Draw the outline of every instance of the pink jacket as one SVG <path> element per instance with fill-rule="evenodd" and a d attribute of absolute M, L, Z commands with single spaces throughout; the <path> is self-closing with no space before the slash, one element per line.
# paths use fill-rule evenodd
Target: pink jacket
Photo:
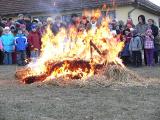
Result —
<path fill-rule="evenodd" d="M 145 39 L 144 44 L 144 48 L 147 49 L 154 49 L 154 40 L 153 42 L 154 38 L 153 36 L 146 36 Z"/>
<path fill-rule="evenodd" d="M 0 42 L 0 50 L 3 50 L 3 47 L 1 39 Z"/>

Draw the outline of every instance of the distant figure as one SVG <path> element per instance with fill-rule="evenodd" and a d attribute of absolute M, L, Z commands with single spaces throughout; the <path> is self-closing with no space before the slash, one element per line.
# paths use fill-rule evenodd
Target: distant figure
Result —
<path fill-rule="evenodd" d="M 26 24 L 26 29 L 29 33 L 31 30 L 32 23 L 31 20 L 31 15 L 28 14 L 24 16 L 25 26 Z"/>
<path fill-rule="evenodd" d="M 91 17 L 91 23 L 90 21 L 91 27 L 91 28 L 94 32 L 95 33 L 97 29 L 97 18 L 95 17 Z"/>
<path fill-rule="evenodd" d="M 0 27 L 5 28 L 5 24 L 2 23 L 2 17 L 0 15 Z"/>
<path fill-rule="evenodd" d="M 19 29 L 18 32 L 17 36 L 15 38 L 16 54 L 17 54 L 17 64 L 21 66 L 25 65 L 27 63 L 25 62 L 26 56 L 26 48 L 28 43 L 27 42 L 27 37 L 23 34 L 22 29 Z"/>
<path fill-rule="evenodd" d="M 3 63 L 3 47 L 1 39 L 0 41 L 0 65 L 4 64 Z"/>
<path fill-rule="evenodd" d="M 91 27 L 91 25 L 89 21 L 88 21 L 86 16 L 82 16 L 81 21 L 81 25 L 84 30 L 88 31 Z"/>
<path fill-rule="evenodd" d="M 4 57 L 4 64 L 6 64 L 9 65 L 7 64 L 11 65 L 12 63 L 12 53 L 13 53 L 15 49 L 14 38 L 13 34 L 10 32 L 10 28 L 9 27 L 5 27 L 4 30 L 4 35 L 1 36 L 2 43 L 3 47 Z"/>
<path fill-rule="evenodd" d="M 24 17 L 24 15 L 23 14 L 19 14 L 18 17 L 17 23 L 21 24 L 25 24 Z"/>
<path fill-rule="evenodd" d="M 7 21 L 8 23 L 7 18 L 3 17 L 5 18 L 2 18 L 2 22 L 4 25 L 4 27 L 7 27 Z"/>
<path fill-rule="evenodd" d="M 145 54 L 146 54 L 147 66 L 153 66 L 153 62 L 154 52 L 154 36 L 152 34 L 152 30 L 150 29 L 148 29 L 146 33 L 144 44 Z"/>
<path fill-rule="evenodd" d="M 3 56 L 4 58 L 3 51 L 3 47 L 1 38 L 0 39 L 0 65 L 3 64 Z M 3 30 L 2 26 L 1 28 L 0 26 L 0 38 L 2 36 Z"/>
<path fill-rule="evenodd" d="M 9 27 L 14 23 L 13 18 L 9 18 L 6 25 L 7 26 Z"/>
<path fill-rule="evenodd" d="M 66 27 L 61 21 L 61 16 L 57 16 L 55 19 L 55 22 L 52 27 L 52 30 L 55 36 L 60 30 L 60 28 L 66 28 Z"/>

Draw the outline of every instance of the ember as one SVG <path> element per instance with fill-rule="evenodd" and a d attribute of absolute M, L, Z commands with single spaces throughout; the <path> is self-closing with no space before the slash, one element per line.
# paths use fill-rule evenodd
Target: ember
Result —
<path fill-rule="evenodd" d="M 69 79 L 85 79 L 96 74 L 101 71 L 101 69 L 105 66 L 112 64 L 119 65 L 123 67 L 124 67 L 121 61 L 118 57 L 119 53 L 122 50 L 123 46 L 123 42 L 118 41 L 118 38 L 114 37 L 110 31 L 108 23 L 109 23 L 110 19 L 105 17 L 101 20 L 101 25 L 96 28 L 96 30 L 92 29 L 88 30 L 89 31 L 83 30 L 85 31 L 78 32 L 75 27 L 71 27 L 67 29 L 63 28 L 61 28 L 59 32 L 55 37 L 53 34 L 51 30 L 50 31 L 50 26 L 48 26 L 47 31 L 43 36 L 42 39 L 42 46 L 40 58 L 35 62 L 31 62 L 29 65 L 22 69 L 17 71 L 16 73 L 16 77 L 22 81 L 23 83 L 28 84 L 41 81 L 41 82 L 58 78 Z M 100 15 L 96 9 L 96 13 L 94 17 L 96 17 Z"/>

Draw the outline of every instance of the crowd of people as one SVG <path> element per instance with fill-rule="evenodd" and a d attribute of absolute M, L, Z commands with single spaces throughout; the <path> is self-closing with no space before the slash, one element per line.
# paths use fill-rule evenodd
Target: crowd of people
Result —
<path fill-rule="evenodd" d="M 76 14 L 71 14 L 71 19 L 69 23 L 67 23 L 61 20 L 61 16 L 57 16 L 54 21 L 50 16 L 46 21 L 41 21 L 38 19 L 31 19 L 31 15 L 25 14 L 27 15 L 19 14 L 17 20 L 13 20 L 13 18 L 0 18 L 0 64 L 10 65 L 11 64 L 26 65 L 28 59 L 32 58 L 36 58 L 40 55 L 41 43 L 41 37 L 46 31 L 47 26 L 50 25 L 52 31 L 55 36 L 62 27 L 66 28 L 74 26 L 78 32 L 86 31 L 90 29 L 96 30 L 101 24 L 101 18 L 92 17 L 90 18 L 86 16 L 79 16 Z M 114 19 L 109 23 L 109 27 L 114 36 L 120 37 L 118 38 L 125 43 L 124 47 L 120 55 L 125 65 L 132 65 L 136 67 L 142 66 L 144 62 L 144 64 L 148 66 L 153 66 L 160 63 L 159 59 L 160 45 L 159 28 L 154 24 L 154 20 L 149 18 L 146 22 L 145 15 L 140 15 L 138 18 L 138 24 L 135 26 L 131 18 L 128 18 L 126 24 L 122 21 L 118 21 Z"/>

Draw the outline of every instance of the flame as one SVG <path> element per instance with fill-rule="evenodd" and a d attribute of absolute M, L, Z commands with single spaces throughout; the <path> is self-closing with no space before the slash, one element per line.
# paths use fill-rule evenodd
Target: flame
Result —
<path fill-rule="evenodd" d="M 47 76 L 45 80 L 49 80 L 62 77 L 66 79 L 74 78 L 76 77 L 79 79 L 85 79 L 95 74 L 95 65 L 98 64 L 108 65 L 113 63 L 121 66 L 124 67 L 121 60 L 118 56 L 124 45 L 124 43 L 118 40 L 118 37 L 113 36 L 109 28 L 109 24 L 110 20 L 109 18 L 102 18 L 101 26 L 100 24 L 96 29 L 97 30 L 91 29 L 87 31 L 85 30 L 79 33 L 75 27 L 71 27 L 67 29 L 63 28 L 62 27 L 57 35 L 53 35 L 49 25 L 48 27 L 45 34 L 43 35 L 42 40 L 41 54 L 39 60 L 38 58 L 36 62 L 32 62 L 26 67 L 30 68 L 30 72 L 26 73 L 24 77 L 39 75 L 43 73 L 47 73 L 48 76 Z M 88 61 L 90 65 L 88 68 L 84 65 L 80 66 L 81 65 L 74 66 L 76 65 L 71 65 L 71 62 L 67 62 L 68 60 L 71 61 L 81 60 Z M 50 73 L 48 73 L 48 68 L 47 64 L 54 62 L 52 63 L 61 62 L 63 63 L 58 67 L 54 68 L 54 70 Z M 92 16 L 98 18 L 102 15 L 101 14 L 100 10 L 96 9 L 98 10 L 92 11 Z M 85 15 L 89 13 L 85 11 Z"/>

